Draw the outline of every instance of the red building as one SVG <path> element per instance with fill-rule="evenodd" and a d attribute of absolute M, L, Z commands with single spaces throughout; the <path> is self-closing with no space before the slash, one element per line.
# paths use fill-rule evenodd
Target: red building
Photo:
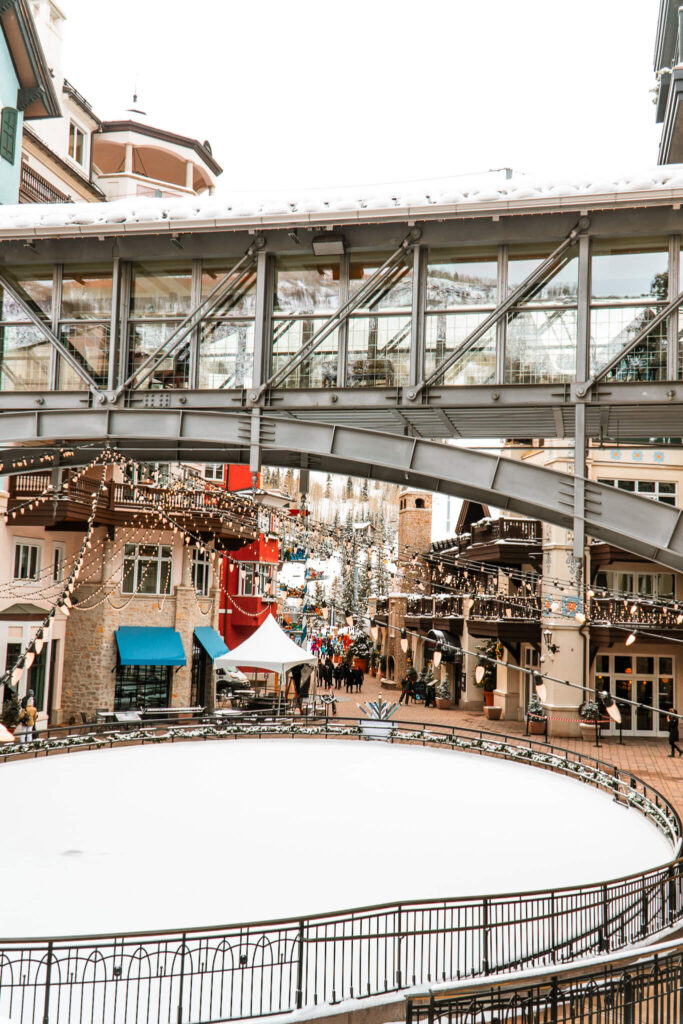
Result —
<path fill-rule="evenodd" d="M 261 530 L 258 539 L 231 553 L 233 561 L 224 558 L 221 570 L 221 599 L 219 619 L 219 630 L 229 649 L 233 649 L 245 640 L 261 625 L 268 614 L 277 614 L 277 576 L 280 559 L 279 540 L 269 531 L 271 527 L 270 515 L 265 510 L 262 515 Z M 223 468 L 222 478 L 223 486 L 230 492 L 249 492 L 253 486 L 249 467 L 244 465 L 228 465 Z M 212 477 L 216 483 L 222 482 L 218 473 Z"/>

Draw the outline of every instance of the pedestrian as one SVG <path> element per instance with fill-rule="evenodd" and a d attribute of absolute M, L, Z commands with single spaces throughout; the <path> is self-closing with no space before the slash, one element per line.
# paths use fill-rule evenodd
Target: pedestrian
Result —
<path fill-rule="evenodd" d="M 675 757 L 675 750 L 680 757 L 683 752 L 678 745 L 679 737 L 679 724 L 676 710 L 674 707 L 667 717 L 667 729 L 669 738 L 669 742 L 671 750 L 670 757 Z"/>
<path fill-rule="evenodd" d="M 22 704 L 26 701 L 20 712 L 19 718 L 20 732 L 20 739 L 26 742 L 32 741 L 35 737 L 35 727 L 38 715 L 38 710 L 35 705 L 34 696 L 27 695 Z M 30 690 L 30 694 L 34 692 Z"/>
<path fill-rule="evenodd" d="M 290 673 L 294 688 L 295 693 L 294 702 L 294 706 L 298 708 L 301 715 L 302 711 L 301 686 L 302 670 L 303 666 L 300 664 L 292 667 Z"/>
<path fill-rule="evenodd" d="M 356 692 L 360 694 L 364 680 L 364 675 L 362 669 L 358 666 L 354 671 L 354 683 Z"/>
<path fill-rule="evenodd" d="M 403 703 L 405 699 L 406 707 L 410 702 L 410 697 L 412 685 L 407 672 L 401 681 L 401 695 L 399 701 L 399 705 Z"/>
<path fill-rule="evenodd" d="M 353 692 L 354 680 L 354 671 L 350 664 L 346 663 L 344 665 L 344 675 L 346 692 L 351 693 Z"/>
<path fill-rule="evenodd" d="M 333 681 L 334 669 L 332 661 L 328 653 L 324 665 L 324 679 L 327 686 L 331 685 Z"/>
<path fill-rule="evenodd" d="M 342 663 L 338 663 L 334 668 L 335 689 L 341 689 L 342 684 L 344 677 L 344 666 Z"/>
<path fill-rule="evenodd" d="M 436 687 L 436 679 L 432 676 L 427 679 L 425 687 L 425 707 L 436 707 L 435 691 Z"/>

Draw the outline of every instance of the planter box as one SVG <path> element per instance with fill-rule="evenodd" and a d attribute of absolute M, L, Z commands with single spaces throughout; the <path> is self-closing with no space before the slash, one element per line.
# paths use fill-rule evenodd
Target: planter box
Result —
<path fill-rule="evenodd" d="M 584 741 L 595 742 L 596 734 L 596 723 L 592 721 L 588 722 L 580 721 L 579 724 L 581 737 Z M 600 739 L 600 724 L 598 722 L 597 734 Z"/>
<path fill-rule="evenodd" d="M 493 691 L 488 691 L 484 690 L 484 705 L 488 707 L 492 707 L 494 702 Z"/>
<path fill-rule="evenodd" d="M 396 723 L 390 720 L 375 720 L 369 719 L 361 721 L 361 729 L 365 737 L 370 740 L 389 740 L 396 727 Z"/>
<path fill-rule="evenodd" d="M 485 717 L 490 720 L 500 720 L 502 716 L 502 707 L 495 707 L 491 705 L 484 706 Z"/>
<path fill-rule="evenodd" d="M 451 698 L 443 698 L 438 696 L 435 698 L 436 706 L 437 708 L 443 710 L 449 709 L 453 706 Z"/>
<path fill-rule="evenodd" d="M 528 733 L 531 735 L 546 735 L 546 720 L 542 721 L 530 719 L 528 722 Z"/>

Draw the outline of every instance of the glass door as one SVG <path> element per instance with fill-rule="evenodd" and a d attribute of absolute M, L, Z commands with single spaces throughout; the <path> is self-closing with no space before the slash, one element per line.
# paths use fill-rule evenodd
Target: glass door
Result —
<path fill-rule="evenodd" d="M 618 703 L 622 718 L 622 729 L 625 734 L 658 736 L 666 734 L 666 714 L 674 705 L 674 688 L 673 659 L 669 657 L 658 657 L 654 655 L 599 655 L 596 660 L 595 686 L 598 691 L 606 690 L 618 698 L 636 702 L 636 706 Z"/>

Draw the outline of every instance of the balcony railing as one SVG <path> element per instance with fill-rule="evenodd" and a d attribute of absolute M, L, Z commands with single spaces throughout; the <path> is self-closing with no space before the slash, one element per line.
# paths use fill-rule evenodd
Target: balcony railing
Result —
<path fill-rule="evenodd" d="M 542 524 L 537 520 L 509 518 L 502 517 L 496 520 L 489 520 L 472 526 L 470 544 L 485 544 L 503 541 L 510 541 L 520 543 L 540 544 L 542 537 Z"/>
<path fill-rule="evenodd" d="M 70 197 L 59 191 L 46 179 L 26 163 L 22 163 L 20 180 L 19 201 L 26 203 L 72 203 Z"/>
<path fill-rule="evenodd" d="M 468 616 L 473 619 L 532 621 L 540 621 L 541 612 L 540 607 L 540 601 L 538 597 L 511 596 L 507 598 L 476 597 L 474 600 Z"/>
<path fill-rule="evenodd" d="M 683 611 L 679 612 L 673 609 L 636 599 L 594 598 L 591 603 L 589 616 L 591 623 L 598 625 L 620 624 L 632 626 L 645 626 L 683 631 Z"/>

